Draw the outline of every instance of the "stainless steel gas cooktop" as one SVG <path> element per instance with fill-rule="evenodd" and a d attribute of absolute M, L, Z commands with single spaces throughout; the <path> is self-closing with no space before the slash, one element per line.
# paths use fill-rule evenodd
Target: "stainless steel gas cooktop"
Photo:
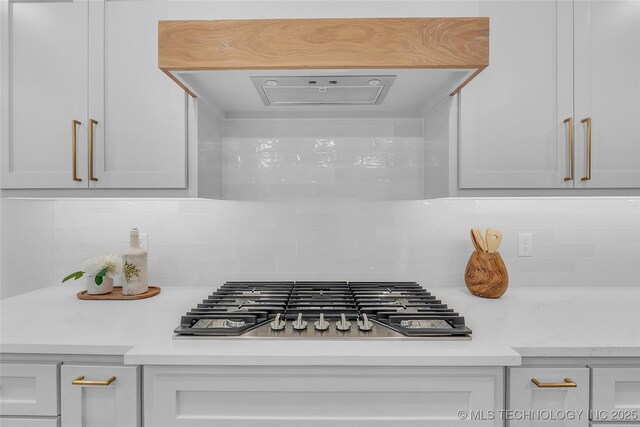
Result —
<path fill-rule="evenodd" d="M 178 337 L 297 338 L 302 339 L 389 338 L 470 339 L 471 330 L 465 326 L 464 318 L 414 282 L 228 282 L 181 318 L 180 325 L 174 330 Z"/>

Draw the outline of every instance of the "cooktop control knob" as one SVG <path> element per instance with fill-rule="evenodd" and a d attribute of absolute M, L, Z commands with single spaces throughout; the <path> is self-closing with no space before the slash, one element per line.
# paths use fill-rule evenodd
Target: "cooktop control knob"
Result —
<path fill-rule="evenodd" d="M 358 328 L 359 330 L 365 332 L 371 331 L 373 327 L 373 322 L 369 321 L 367 315 L 363 313 L 362 316 L 362 320 L 357 320 Z"/>
<path fill-rule="evenodd" d="M 293 328 L 298 331 L 303 330 L 307 328 L 307 322 L 302 319 L 302 313 L 299 313 L 297 318 L 292 324 Z"/>
<path fill-rule="evenodd" d="M 246 323 L 244 320 L 238 319 L 230 319 L 226 320 L 225 324 L 227 327 L 236 328 L 242 327 L 246 325 Z"/>
<path fill-rule="evenodd" d="M 405 320 L 401 320 L 400 325 L 400 326 L 405 327 L 411 327 L 413 323 L 413 321 L 409 319 Z"/>
<path fill-rule="evenodd" d="M 329 327 L 330 326 L 329 322 L 325 321 L 324 318 L 324 314 L 320 312 L 320 317 L 318 321 L 314 322 L 314 326 L 316 330 L 321 331 L 326 331 Z"/>
<path fill-rule="evenodd" d="M 346 320 L 346 317 L 344 313 L 341 314 L 341 319 L 340 321 L 336 323 L 336 327 L 339 331 L 343 331 L 344 332 L 349 330 L 351 326 L 350 322 Z"/>
<path fill-rule="evenodd" d="M 270 324 L 271 329 L 276 331 L 280 331 L 284 329 L 285 329 L 286 323 L 284 320 L 281 320 L 281 313 L 278 313 L 275 319 Z"/>

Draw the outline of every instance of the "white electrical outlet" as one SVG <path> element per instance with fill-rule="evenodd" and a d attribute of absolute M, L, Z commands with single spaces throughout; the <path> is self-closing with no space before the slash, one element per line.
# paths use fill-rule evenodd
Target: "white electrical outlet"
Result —
<path fill-rule="evenodd" d="M 149 244 L 148 233 L 140 233 L 139 236 L 139 240 L 140 246 L 144 249 L 147 254 L 149 253 Z"/>
<path fill-rule="evenodd" d="M 533 256 L 533 238 L 532 233 L 518 233 L 518 257 L 529 257 Z"/>

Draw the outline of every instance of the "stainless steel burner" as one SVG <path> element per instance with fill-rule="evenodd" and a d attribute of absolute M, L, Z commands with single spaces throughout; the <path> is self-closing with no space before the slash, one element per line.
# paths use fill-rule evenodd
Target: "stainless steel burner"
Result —
<path fill-rule="evenodd" d="M 228 282 L 181 318 L 181 324 L 174 330 L 178 336 L 186 338 L 203 337 L 322 339 L 370 339 L 374 338 L 435 339 L 470 339 L 471 330 L 464 324 L 464 318 L 414 282 Z"/>

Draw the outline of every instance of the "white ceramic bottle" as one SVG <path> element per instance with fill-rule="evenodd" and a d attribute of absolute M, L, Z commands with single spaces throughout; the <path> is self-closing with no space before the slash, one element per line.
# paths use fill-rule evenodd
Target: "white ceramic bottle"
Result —
<path fill-rule="evenodd" d="M 124 283 L 122 291 L 123 295 L 136 295 L 144 293 L 148 291 L 148 284 L 147 255 L 145 250 L 140 246 L 139 237 L 139 233 L 137 228 L 133 228 L 130 233 L 130 246 L 122 253 L 123 263 L 123 267 Z"/>

